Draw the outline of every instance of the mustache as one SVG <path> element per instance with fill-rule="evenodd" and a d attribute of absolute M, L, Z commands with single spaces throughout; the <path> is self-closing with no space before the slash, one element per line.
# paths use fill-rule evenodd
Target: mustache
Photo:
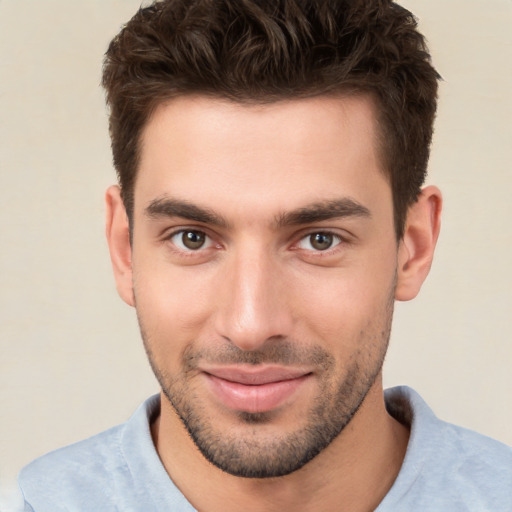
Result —
<path fill-rule="evenodd" d="M 198 348 L 193 344 L 185 349 L 182 360 L 185 368 L 194 369 L 198 367 L 202 361 L 210 364 L 227 365 L 252 365 L 273 364 L 285 366 L 311 366 L 328 368 L 334 365 L 335 360 L 333 355 L 318 345 L 308 346 L 303 346 L 288 340 L 276 341 L 271 340 L 260 349 L 253 351 L 243 350 L 231 343 L 220 346 L 218 344 L 206 347 Z"/>

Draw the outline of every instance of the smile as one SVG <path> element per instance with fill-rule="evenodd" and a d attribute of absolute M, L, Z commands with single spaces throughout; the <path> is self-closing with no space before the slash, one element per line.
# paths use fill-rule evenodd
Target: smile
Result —
<path fill-rule="evenodd" d="M 214 395 L 222 404 L 230 409 L 252 413 L 268 412 L 282 405 L 295 394 L 312 375 L 311 373 L 298 370 L 274 367 L 252 370 L 224 367 L 226 368 L 214 368 L 203 372 L 210 388 Z"/>

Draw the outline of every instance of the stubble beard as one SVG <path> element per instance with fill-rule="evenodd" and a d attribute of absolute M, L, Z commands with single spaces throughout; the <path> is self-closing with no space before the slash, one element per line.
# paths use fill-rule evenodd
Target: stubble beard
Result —
<path fill-rule="evenodd" d="M 151 340 L 139 317 L 140 329 L 150 364 L 165 396 L 176 412 L 198 449 L 208 461 L 225 472 L 235 476 L 249 478 L 269 478 L 287 475 L 301 468 L 329 445 L 352 420 L 381 372 L 390 337 L 394 302 L 391 296 L 377 330 L 373 324 L 360 334 L 360 348 L 351 357 L 342 376 L 336 380 L 336 375 L 340 370 L 336 366 L 334 357 L 320 346 L 298 348 L 296 344 L 287 340 L 276 340 L 265 350 L 254 352 L 244 352 L 232 344 L 216 351 L 198 351 L 192 343 L 182 354 L 182 369 L 178 375 L 173 377 L 158 365 L 151 347 Z M 241 411 L 237 413 L 238 424 L 246 427 L 243 436 L 218 428 L 205 411 L 201 400 L 191 384 L 191 376 L 197 375 L 196 364 L 200 360 L 224 364 L 251 364 L 272 363 L 285 365 L 306 363 L 310 367 L 312 360 L 319 376 L 319 390 L 313 405 L 306 415 L 307 421 L 294 431 L 279 435 L 260 435 L 260 430 L 271 424 L 277 413 L 273 412 L 252 413 Z"/>

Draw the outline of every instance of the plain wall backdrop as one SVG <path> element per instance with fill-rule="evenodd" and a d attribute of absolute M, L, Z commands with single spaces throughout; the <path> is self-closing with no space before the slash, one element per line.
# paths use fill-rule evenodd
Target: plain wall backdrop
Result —
<path fill-rule="evenodd" d="M 125 420 L 142 400 L 159 389 L 144 356 L 134 312 L 118 298 L 111 273 L 109 257 L 103 233 L 103 191 L 115 179 L 111 159 L 103 94 L 99 86 L 102 57 L 108 43 L 139 6 L 139 0 L 0 0 L 0 493 L 8 493 L 20 468 L 38 455 L 100 431 Z M 390 350 L 385 367 L 385 385 L 408 384 L 417 389 L 441 417 L 512 444 L 512 343 L 512 200 L 512 99 L 512 2 L 508 0 L 402 0 L 402 4 L 414 11 L 430 45 L 435 65 L 443 77 L 428 183 L 440 185 L 445 199 L 443 227 L 432 272 L 417 300 L 397 306 Z"/>

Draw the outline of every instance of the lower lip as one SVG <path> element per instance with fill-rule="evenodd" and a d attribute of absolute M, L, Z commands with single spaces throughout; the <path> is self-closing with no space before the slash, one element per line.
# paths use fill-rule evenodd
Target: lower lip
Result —
<path fill-rule="evenodd" d="M 309 379 L 310 375 L 305 375 L 297 378 L 258 385 L 247 385 L 222 379 L 209 374 L 205 374 L 216 397 L 227 407 L 234 410 L 252 413 L 267 412 L 275 409 L 284 403 Z"/>

